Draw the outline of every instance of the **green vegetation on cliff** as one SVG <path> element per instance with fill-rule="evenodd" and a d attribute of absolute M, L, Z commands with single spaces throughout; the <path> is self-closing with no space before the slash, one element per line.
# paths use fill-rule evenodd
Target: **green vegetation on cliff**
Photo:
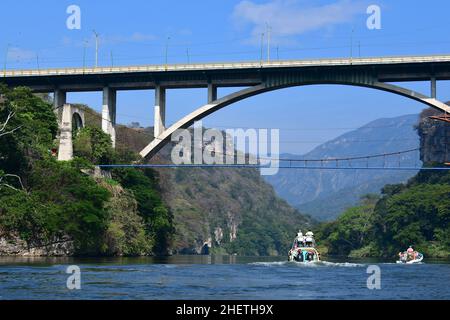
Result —
<path fill-rule="evenodd" d="M 382 193 L 379 199 L 373 196 L 363 198 L 361 205 L 347 210 L 335 221 L 321 225 L 319 235 L 322 244 L 330 254 L 350 255 L 355 257 L 372 256 L 394 257 L 399 252 L 411 245 L 416 249 L 429 257 L 450 258 L 450 171 L 430 171 L 422 170 L 405 184 L 386 185 L 382 189 Z M 421 160 L 428 166 L 444 166 L 449 158 L 448 140 L 449 132 L 447 123 L 430 119 L 429 116 L 439 114 L 431 109 L 425 109 L 420 116 L 420 121 L 416 128 L 420 138 L 421 146 Z"/>
<path fill-rule="evenodd" d="M 50 104 L 33 94 L 26 88 L 9 89 L 1 86 L 0 111 L 0 129 L 8 115 L 12 115 L 0 137 L 0 238 L 21 238 L 31 248 L 68 241 L 73 243 L 74 255 L 132 255 L 176 253 L 200 253 L 207 243 L 213 253 L 225 253 L 245 255 L 262 255 L 285 254 L 297 229 L 310 227 L 313 222 L 310 218 L 304 216 L 276 196 L 272 188 L 261 179 L 258 171 L 253 169 L 163 169 L 159 170 L 128 168 L 120 168 L 99 171 L 95 169 L 94 164 L 129 163 L 142 161 L 136 153 L 152 139 L 150 130 L 117 126 L 117 147 L 113 150 L 109 136 L 100 129 L 100 115 L 86 106 L 76 105 L 85 111 L 86 127 L 74 133 L 74 161 L 58 162 L 50 151 L 57 146 L 56 136 L 58 129 L 55 115 Z M 170 145 L 161 151 L 152 161 L 160 163 L 168 161 Z"/>
<path fill-rule="evenodd" d="M 96 127 L 83 128 L 77 135 L 74 144 L 75 160 L 67 162 L 58 162 L 51 154 L 57 132 L 57 121 L 51 105 L 33 94 L 26 88 L 8 89 L 2 85 L 0 107 L 0 202 L 0 237 L 8 239 L 17 236 L 26 241 L 30 248 L 68 240 L 73 242 L 74 254 L 81 255 L 135 255 L 155 253 L 163 253 L 170 238 L 171 226 L 170 213 L 162 202 L 159 194 L 155 187 L 156 179 L 150 171 L 131 170 L 136 184 L 127 185 L 126 173 L 114 174 L 115 179 L 94 177 L 93 164 L 128 161 L 131 154 L 116 152 L 112 149 L 110 138 Z M 119 182 L 124 182 L 124 189 L 120 186 Z"/>
<path fill-rule="evenodd" d="M 449 258 L 450 247 L 450 172 L 438 172 L 422 171 L 406 184 L 388 185 L 383 188 L 381 198 L 377 200 L 372 197 L 364 200 L 360 206 L 348 209 L 336 221 L 322 224 L 318 236 L 322 244 L 327 247 L 329 254 L 349 255 L 354 257 L 367 256 L 373 256 L 394 257 L 400 251 L 404 250 L 410 245 L 427 256 Z"/>
<path fill-rule="evenodd" d="M 314 220 L 301 214 L 276 195 L 272 187 L 263 180 L 257 169 L 215 168 L 179 168 L 175 169 L 157 169 L 159 177 L 159 184 L 164 202 L 173 214 L 174 233 L 172 239 L 172 252 L 189 254 L 205 252 L 205 245 L 211 246 L 210 253 L 221 254 L 260 255 L 285 255 L 296 233 L 299 228 L 309 228 L 314 224 Z M 141 151 L 152 138 L 152 130 L 139 128 L 131 128 L 118 126 L 117 150 L 125 150 L 131 146 L 132 150 Z M 170 158 L 171 146 L 167 145 L 150 161 L 154 163 L 168 163 Z"/>

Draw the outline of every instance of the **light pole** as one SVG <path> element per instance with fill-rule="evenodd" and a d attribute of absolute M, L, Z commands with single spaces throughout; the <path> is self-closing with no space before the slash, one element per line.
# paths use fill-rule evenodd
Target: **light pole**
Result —
<path fill-rule="evenodd" d="M 4 78 L 6 75 L 6 71 L 7 61 L 8 57 L 9 49 L 10 44 L 8 42 L 6 49 L 4 64 Z"/>
<path fill-rule="evenodd" d="M 83 45 L 83 70 L 85 69 L 86 63 L 86 50 L 88 42 L 87 40 L 84 40 Z"/>
<path fill-rule="evenodd" d="M 353 56 L 353 38 L 354 28 L 352 28 L 351 35 L 351 39 L 350 58 L 352 62 Z"/>
<path fill-rule="evenodd" d="M 96 45 L 95 60 L 95 67 L 99 66 L 98 65 L 98 42 L 99 34 L 94 30 L 93 29 L 94 36 L 95 34 Z"/>
<path fill-rule="evenodd" d="M 168 58 L 168 46 L 170 38 L 170 36 L 168 36 L 166 40 L 165 53 L 165 67 L 167 70 Z"/>
<path fill-rule="evenodd" d="M 271 33 L 271 29 L 270 25 L 266 22 L 266 27 L 267 31 L 266 29 L 267 35 L 267 61 L 270 62 L 270 41 Z"/>
<path fill-rule="evenodd" d="M 263 45 L 264 37 L 264 33 L 261 33 L 261 38 L 260 53 L 260 63 L 262 66 L 263 56 Z"/>

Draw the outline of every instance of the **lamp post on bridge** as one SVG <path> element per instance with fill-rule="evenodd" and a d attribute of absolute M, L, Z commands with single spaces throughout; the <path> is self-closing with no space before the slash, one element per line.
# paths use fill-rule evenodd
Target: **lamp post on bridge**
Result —
<path fill-rule="evenodd" d="M 262 66 L 263 58 L 263 47 L 264 37 L 264 33 L 261 33 L 261 38 L 260 53 L 260 63 Z"/>
<path fill-rule="evenodd" d="M 271 27 L 266 21 L 266 27 L 267 31 L 266 29 L 267 35 L 267 62 L 270 63 L 270 43 L 271 31 Z"/>
<path fill-rule="evenodd" d="M 165 51 L 165 68 L 167 71 L 168 59 L 168 48 L 170 37 L 169 35 L 166 40 Z"/>
<path fill-rule="evenodd" d="M 5 55 L 4 66 L 4 78 L 6 75 L 6 68 L 7 64 L 8 56 L 9 51 L 10 43 L 8 43 L 6 49 Z"/>
<path fill-rule="evenodd" d="M 83 43 L 83 71 L 85 70 L 86 64 L 86 52 L 88 41 L 89 40 L 84 40 Z"/>
<path fill-rule="evenodd" d="M 98 65 L 98 41 L 99 35 L 94 29 L 93 32 L 95 36 L 96 45 L 95 60 L 95 67 L 99 66 Z"/>

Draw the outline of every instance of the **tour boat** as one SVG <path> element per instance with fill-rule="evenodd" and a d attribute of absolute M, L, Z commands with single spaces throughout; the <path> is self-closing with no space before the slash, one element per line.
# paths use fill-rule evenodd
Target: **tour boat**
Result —
<path fill-rule="evenodd" d="M 320 254 L 315 247 L 315 241 L 312 232 L 307 232 L 305 238 L 303 235 L 300 230 L 293 243 L 291 248 L 288 254 L 288 261 L 305 262 L 316 262 L 320 261 Z"/>
<path fill-rule="evenodd" d="M 400 259 L 396 261 L 396 263 L 401 264 L 409 264 L 420 263 L 423 259 L 424 258 L 423 254 L 416 251 L 415 251 L 408 257 L 408 252 L 399 253 Z"/>
<path fill-rule="evenodd" d="M 296 247 L 298 248 L 294 248 L 289 251 L 288 259 L 289 261 L 304 262 L 316 262 L 320 261 L 320 254 L 315 248 L 311 247 Z"/>

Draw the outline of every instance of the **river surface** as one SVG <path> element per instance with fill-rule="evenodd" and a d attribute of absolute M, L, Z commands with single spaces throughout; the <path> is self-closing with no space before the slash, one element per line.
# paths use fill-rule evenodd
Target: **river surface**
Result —
<path fill-rule="evenodd" d="M 328 261 L 305 264 L 285 261 L 285 257 L 190 256 L 174 256 L 166 258 L 104 258 L 88 259 L 66 258 L 22 258 L 0 257 L 0 299 L 220 299 L 398 299 L 450 299 L 450 261 L 436 261 L 413 265 L 402 265 L 374 260 L 352 261 L 327 258 Z M 80 267 L 80 289 L 68 290 L 67 279 L 72 275 L 65 272 L 70 264 Z M 370 265 L 379 266 L 381 289 L 368 289 L 367 284 L 368 278 L 374 274 L 367 272 Z M 376 285 L 377 281 L 372 279 L 370 283 Z"/>

